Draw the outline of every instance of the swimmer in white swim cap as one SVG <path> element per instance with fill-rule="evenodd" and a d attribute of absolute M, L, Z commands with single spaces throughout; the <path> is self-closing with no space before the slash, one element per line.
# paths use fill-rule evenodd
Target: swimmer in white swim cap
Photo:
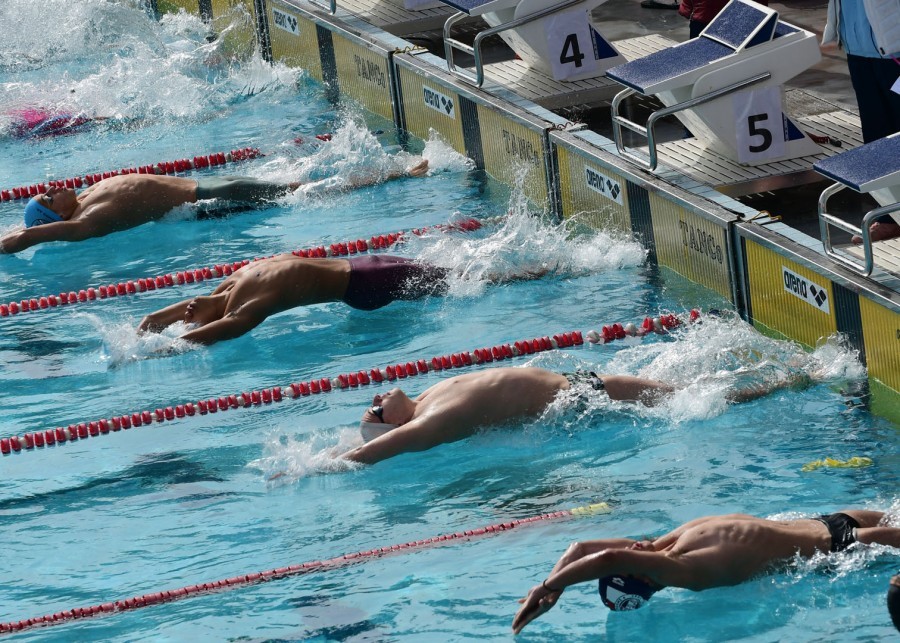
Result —
<path fill-rule="evenodd" d="M 469 437 L 482 428 L 504 424 L 514 420 L 539 417 L 560 391 L 583 381 L 590 394 L 607 395 L 612 399 L 651 403 L 673 389 L 664 383 L 630 376 L 562 375 L 541 368 L 524 367 L 520 368 L 496 368 L 455 376 L 437 383 L 412 400 L 399 387 L 376 395 L 362 417 L 361 431 L 370 436 L 362 446 L 343 454 L 343 459 L 370 464 L 407 452 L 421 451 Z"/>

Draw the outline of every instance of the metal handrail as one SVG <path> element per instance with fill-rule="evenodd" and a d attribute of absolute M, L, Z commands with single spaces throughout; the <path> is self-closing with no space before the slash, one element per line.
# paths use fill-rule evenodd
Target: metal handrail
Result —
<path fill-rule="evenodd" d="M 840 183 L 836 183 L 824 190 L 821 194 L 818 201 L 818 213 L 820 225 L 820 233 L 826 255 L 834 261 L 866 277 L 870 276 L 874 268 L 874 260 L 870 230 L 870 225 L 879 217 L 900 211 L 900 203 L 887 205 L 871 210 L 864 215 L 861 227 L 857 227 L 827 212 L 827 203 L 828 199 L 848 187 Z M 860 236 L 862 240 L 863 258 L 863 264 L 851 259 L 844 253 L 840 253 L 835 250 L 832 243 L 830 231 L 831 227 L 836 228 L 848 233 Z"/>
<path fill-rule="evenodd" d="M 614 140 L 619 154 L 652 171 L 658 167 L 658 157 L 654 129 L 656 122 L 660 119 L 714 100 L 760 82 L 771 78 L 771 72 L 765 72 L 692 99 L 654 111 L 648 119 L 645 127 L 619 115 L 619 106 L 626 98 L 638 92 L 633 89 L 626 89 L 620 92 L 613 98 L 611 111 Z M 645 159 L 630 152 L 624 144 L 621 130 L 623 126 L 645 137 L 648 142 L 649 164 Z"/>
<path fill-rule="evenodd" d="M 327 4 L 318 0 L 307 0 L 312 4 L 316 5 L 325 9 L 328 10 L 331 15 L 335 15 L 337 10 L 337 0 L 329 0 Z"/>
<path fill-rule="evenodd" d="M 449 72 L 469 82 L 473 82 L 479 88 L 484 84 L 484 71 L 481 52 L 481 44 L 483 40 L 493 35 L 507 31 L 585 2 L 585 0 L 567 0 L 561 3 L 483 31 L 476 34 L 473 47 L 452 38 L 450 33 L 452 26 L 469 15 L 464 12 L 459 12 L 448 18 L 444 25 L 443 34 L 445 46 L 445 54 Z M 474 57 L 476 71 L 474 75 L 469 71 L 457 68 L 454 60 L 453 49 L 457 49 Z"/>

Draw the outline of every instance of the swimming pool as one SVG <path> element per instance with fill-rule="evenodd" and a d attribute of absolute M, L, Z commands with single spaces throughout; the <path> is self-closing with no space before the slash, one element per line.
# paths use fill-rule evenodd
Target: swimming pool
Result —
<path fill-rule="evenodd" d="M 21 640 L 350 639 L 453 640 L 507 636 L 518 598 L 544 576 L 571 540 L 603 536 L 656 534 L 699 515 L 737 511 L 789 516 L 865 505 L 899 512 L 897 428 L 848 402 L 860 368 L 833 339 L 809 356 L 789 343 L 773 342 L 728 316 L 662 336 L 552 351 L 512 362 L 566 371 L 584 367 L 670 379 L 690 386 L 667 406 L 647 411 L 601 403 L 560 404 L 539 421 L 351 472 L 333 472 L 326 450 L 353 442 L 358 417 L 379 387 L 361 388 L 159 424 L 3 458 L 4 485 L 0 516 L 7 552 L 0 591 L 3 622 L 502 522 L 596 502 L 609 502 L 612 513 L 539 524 L 488 537 L 379 558 L 349 567 L 21 634 Z M 646 315 L 722 306 L 716 296 L 673 275 L 645 267 L 639 246 L 601 233 L 576 236 L 529 215 L 516 194 L 465 169 L 464 161 L 433 140 L 424 146 L 439 171 L 425 180 L 406 179 L 343 195 L 287 198 L 275 208 L 201 222 L 183 211 L 155 224 L 76 244 L 52 244 L 0 260 L 2 302 L 434 224 L 462 215 L 510 218 L 472 235 L 428 235 L 396 251 L 469 270 L 471 279 L 454 283 L 449 297 L 395 304 L 367 314 L 334 303 L 281 313 L 243 337 L 208 348 L 150 359 L 151 346 L 132 332 L 142 315 L 168 303 L 213 289 L 202 283 L 0 319 L 0 401 L 7 435 L 422 358 L 615 322 L 640 322 Z M 384 164 L 397 149 L 390 125 L 333 105 L 300 73 L 250 60 L 236 65 L 220 59 L 199 22 L 185 16 L 151 24 L 132 6 L 86 2 L 48 3 L 46 10 L 83 29 L 63 43 L 29 19 L 30 3 L 12 2 L 0 15 L 26 24 L 3 46 L 4 109 L 44 99 L 120 119 L 65 138 L 0 141 L 4 186 L 253 145 L 268 156 L 224 171 L 279 178 L 349 173 L 364 163 Z M 881 638 L 891 632 L 882 597 L 897 556 L 875 548 L 799 565 L 790 572 L 700 594 L 666 589 L 643 611 L 611 615 L 599 604 L 594 585 L 571 590 L 555 610 L 525 630 L 524 638 L 646 640 Z M 725 409 L 721 390 L 738 382 L 778 377 L 788 371 L 815 374 L 820 384 Z M 525 265 L 556 269 L 541 281 L 491 286 L 478 276 Z M 869 467 L 802 470 L 805 464 L 824 458 L 871 457 Z M 332 131 L 336 139 L 308 154 L 292 140 Z M 3 231 L 19 220 L 21 203 L 1 204 Z M 403 382 L 405 390 L 419 392 L 442 376 L 433 373 Z M 266 478 L 283 470 L 290 475 L 272 484 Z"/>

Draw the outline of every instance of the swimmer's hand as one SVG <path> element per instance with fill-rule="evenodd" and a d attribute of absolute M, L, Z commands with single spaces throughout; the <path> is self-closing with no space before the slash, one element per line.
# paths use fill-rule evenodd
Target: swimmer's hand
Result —
<path fill-rule="evenodd" d="M 554 607 L 563 591 L 553 592 L 549 591 L 541 584 L 533 587 L 525 598 L 523 598 L 518 601 L 522 606 L 516 614 L 512 623 L 512 627 L 514 634 L 518 634 L 530 622 L 547 612 Z"/>

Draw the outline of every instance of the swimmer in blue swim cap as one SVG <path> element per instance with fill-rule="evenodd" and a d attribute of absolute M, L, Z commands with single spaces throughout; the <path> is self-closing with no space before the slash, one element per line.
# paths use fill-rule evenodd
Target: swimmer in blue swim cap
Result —
<path fill-rule="evenodd" d="M 568 586 L 599 579 L 601 598 L 605 606 L 614 611 L 635 609 L 644 605 L 654 593 L 665 587 L 678 587 L 696 591 L 738 584 L 795 558 L 841 551 L 847 547 L 874 544 L 900 548 L 900 528 L 887 526 L 884 512 L 865 510 L 848 510 L 841 513 L 794 520 L 773 520 L 741 514 L 706 517 L 691 521 L 658 538 L 639 541 L 625 538 L 596 540 L 573 543 L 555 565 L 549 576 L 529 591 L 512 623 L 513 632 L 518 633 L 529 623 L 551 609 Z"/>
<path fill-rule="evenodd" d="M 51 241 L 76 241 L 103 236 L 160 219 L 176 207 L 201 200 L 213 199 L 254 205 L 265 204 L 300 188 L 301 182 L 275 183 L 249 177 L 221 176 L 192 178 L 147 174 L 125 174 L 110 177 L 92 185 L 79 194 L 70 188 L 51 188 L 28 203 L 25 210 L 25 228 L 9 233 L 0 240 L 0 253 L 15 253 L 38 244 Z M 335 188 L 357 188 L 402 176 L 424 176 L 428 169 L 427 161 L 422 159 L 404 171 L 396 170 L 385 176 L 361 176 L 343 184 L 334 184 Z"/>
<path fill-rule="evenodd" d="M 62 217 L 47 206 L 52 206 L 53 200 L 53 195 L 45 194 L 32 198 L 27 204 L 24 211 L 24 221 L 26 228 L 30 228 L 34 226 L 63 221 Z"/>

